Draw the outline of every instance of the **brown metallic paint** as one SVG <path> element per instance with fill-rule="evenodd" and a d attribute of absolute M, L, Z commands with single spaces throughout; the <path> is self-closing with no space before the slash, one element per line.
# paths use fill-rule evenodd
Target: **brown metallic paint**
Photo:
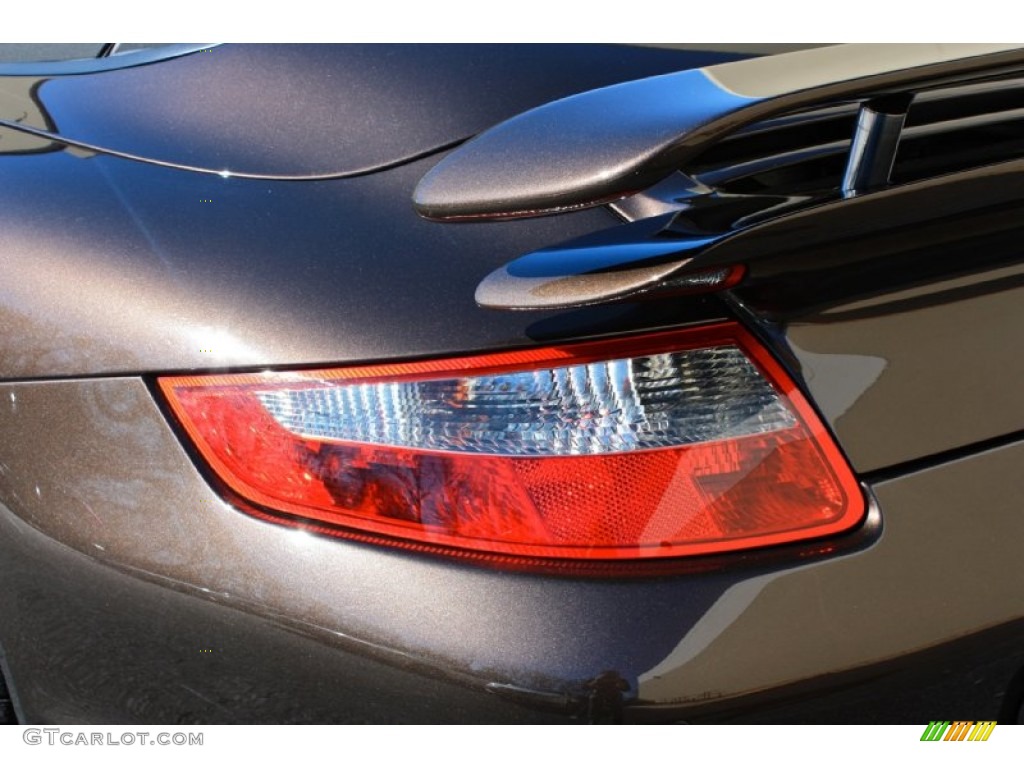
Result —
<path fill-rule="evenodd" d="M 4 156 L 0 206 L 0 436 L 0 641 L 23 716 L 28 722 L 527 721 L 585 717 L 590 681 L 611 670 L 627 684 L 636 719 L 724 719 L 758 697 L 787 697 L 795 685 L 824 686 L 839 672 L 869 691 L 886 691 L 883 669 L 905 654 L 936 653 L 922 676 L 939 675 L 960 639 L 1002 633 L 994 648 L 1010 666 L 1022 641 L 1021 498 L 1024 414 L 1018 406 L 1019 295 L 1019 164 L 977 174 L 962 183 L 935 182 L 926 194 L 888 197 L 883 221 L 863 218 L 869 199 L 836 213 L 796 220 L 749 244 L 750 276 L 727 300 L 692 298 L 526 315 L 485 311 L 473 304 L 473 288 L 485 274 L 521 253 L 611 224 L 604 210 L 526 222 L 452 227 L 417 220 L 407 200 L 429 161 L 356 180 L 294 184 L 216 179 L 104 157 L 55 152 Z M 286 530 L 232 509 L 201 474 L 140 374 L 366 361 L 490 349 L 720 318 L 734 311 L 768 341 L 819 405 L 857 469 L 865 474 L 885 525 L 860 547 L 789 562 L 753 558 L 729 567 L 653 579 L 606 581 L 505 573 Z M 891 720 L 928 721 L 928 700 L 896 712 L 878 701 Z M 1012 670 L 1004 666 L 985 676 L 985 691 L 1011 692 Z M 860 711 L 847 703 L 840 716 L 852 723 Z M 798 706 L 780 720 L 807 717 Z"/>
<path fill-rule="evenodd" d="M 616 669 L 644 704 L 669 703 L 672 717 L 682 716 L 678 705 L 728 699 L 836 671 L 858 669 L 1017 618 L 1021 580 L 1012 576 L 1020 525 L 1012 470 L 1024 449 L 1016 445 L 879 484 L 874 489 L 882 509 L 894 509 L 878 542 L 865 550 L 790 566 L 731 570 L 651 580 L 607 582 L 505 574 L 315 536 L 256 521 L 227 506 L 200 476 L 141 380 L 116 378 L 0 385 L 0 430 L 8 438 L 0 449 L 4 535 L 0 539 L 9 578 L 21 579 L 17 564 L 25 547 L 57 548 L 66 567 L 82 573 L 82 584 L 112 582 L 120 587 L 65 594 L 41 577 L 28 605 L 21 587 L 5 595 L 4 613 L 18 629 L 3 639 L 14 670 L 33 668 L 18 693 L 34 720 L 66 718 L 43 694 L 59 673 L 63 688 L 99 674 L 98 688 L 114 698 L 121 689 L 102 675 L 120 675 L 126 652 L 110 653 L 105 633 L 83 636 L 73 617 L 80 612 L 117 611 L 120 592 L 146 616 L 157 606 L 180 604 L 186 624 L 172 640 L 161 620 L 124 629 L 155 663 L 169 666 L 178 684 L 201 693 L 213 685 L 223 708 L 200 707 L 202 721 L 244 720 L 244 698 L 233 698 L 197 664 L 174 660 L 192 651 L 184 637 L 221 632 L 211 614 L 254 616 L 279 636 L 281 628 L 340 650 L 337 665 L 349 664 L 350 654 L 409 669 L 415 678 L 440 676 L 476 690 L 496 681 L 573 698 L 601 670 Z M 226 654 L 281 653 L 240 647 L 238 634 L 209 637 Z M 33 646 L 27 633 L 48 615 L 47 644 Z M 476 710 L 468 718 L 521 718 L 516 706 L 506 711 Z M 139 721 L 166 716 L 155 701 L 136 712 Z M 48 665 L 38 654 L 70 658 L 66 664 Z M 135 712 L 116 701 L 106 702 L 112 711 Z M 313 706 L 306 716 L 320 720 L 326 711 Z M 976 478 L 1001 478 L 979 489 Z M 965 577 L 964 562 L 977 564 Z"/>

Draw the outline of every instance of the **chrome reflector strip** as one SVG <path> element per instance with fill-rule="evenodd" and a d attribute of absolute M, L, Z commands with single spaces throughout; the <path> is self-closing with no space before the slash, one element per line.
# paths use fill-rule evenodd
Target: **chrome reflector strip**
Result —
<path fill-rule="evenodd" d="M 257 393 L 258 399 L 280 425 L 294 434 L 313 439 L 365 443 L 438 451 L 513 456 L 593 455 L 681 446 L 793 428 L 797 420 L 741 350 L 734 346 L 717 347 L 541 369 L 424 381 L 336 384 L 276 389 Z"/>

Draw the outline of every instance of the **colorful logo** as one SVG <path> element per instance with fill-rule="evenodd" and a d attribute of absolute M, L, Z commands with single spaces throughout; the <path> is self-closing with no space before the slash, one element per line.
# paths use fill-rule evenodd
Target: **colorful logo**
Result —
<path fill-rule="evenodd" d="M 920 740 L 925 741 L 987 741 L 997 723 L 996 721 L 976 721 L 931 721 L 926 728 Z"/>

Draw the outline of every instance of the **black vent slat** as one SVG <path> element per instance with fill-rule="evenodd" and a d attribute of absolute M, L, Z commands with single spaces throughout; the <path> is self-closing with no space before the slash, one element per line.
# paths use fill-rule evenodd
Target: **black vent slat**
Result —
<path fill-rule="evenodd" d="M 714 145 L 682 170 L 707 186 L 734 193 L 755 193 L 802 194 L 839 188 L 860 104 L 856 102 L 841 102 L 753 124 Z M 917 93 L 908 113 L 891 177 L 896 184 L 1024 156 L 1024 78 L 1017 76 L 950 86 Z"/>
<path fill-rule="evenodd" d="M 690 171 L 695 177 L 708 186 L 719 187 L 744 179 L 809 163 L 813 163 L 832 156 L 843 156 L 848 152 L 850 142 L 848 138 L 827 143 L 800 147 L 775 154 L 758 156 L 742 161 L 719 166 L 711 165 L 696 168 Z"/>
<path fill-rule="evenodd" d="M 903 183 L 1024 156 L 1024 80 L 1015 79 L 984 83 L 977 83 L 958 89 L 944 89 L 935 93 L 921 94 L 912 105 L 907 116 L 907 126 L 897 154 L 892 176 L 893 183 Z"/>
<path fill-rule="evenodd" d="M 1017 108 L 1024 107 L 1024 80 L 1015 78 L 986 82 L 974 83 L 954 88 L 944 88 L 918 93 L 907 116 L 907 127 L 978 115 L 992 114 Z"/>

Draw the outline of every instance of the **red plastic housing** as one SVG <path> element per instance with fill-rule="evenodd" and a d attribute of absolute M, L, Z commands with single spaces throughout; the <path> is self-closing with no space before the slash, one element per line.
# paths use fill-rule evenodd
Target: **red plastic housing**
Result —
<path fill-rule="evenodd" d="M 286 373 L 161 377 L 159 387 L 201 455 L 220 480 L 257 516 L 353 539 L 501 563 L 565 561 L 628 562 L 729 552 L 833 536 L 859 525 L 866 511 L 862 493 L 842 454 L 814 412 L 778 363 L 740 325 L 727 324 L 561 346 L 450 359 Z M 264 406 L 256 393 L 354 384 L 465 379 L 489 375 L 727 346 L 739 348 L 793 417 L 785 428 L 676 446 L 585 455 L 495 455 L 308 437 L 285 428 Z"/>

